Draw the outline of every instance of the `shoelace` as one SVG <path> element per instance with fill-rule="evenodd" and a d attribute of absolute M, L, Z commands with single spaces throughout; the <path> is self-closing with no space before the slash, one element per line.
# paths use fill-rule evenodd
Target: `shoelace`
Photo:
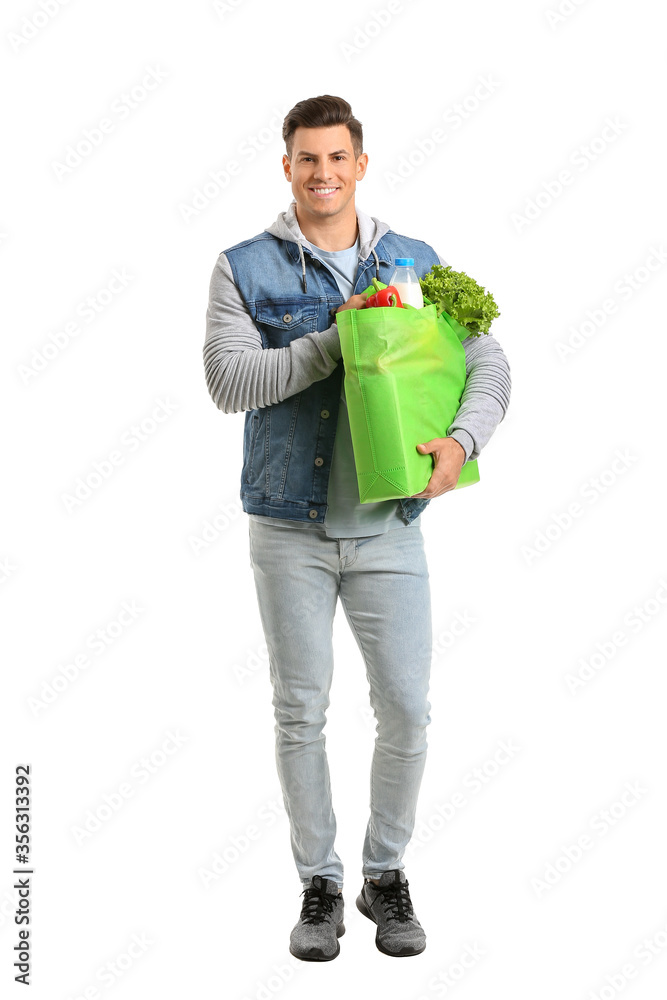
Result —
<path fill-rule="evenodd" d="M 405 923 L 413 918 L 413 908 L 408 891 L 408 880 L 404 882 L 395 882 L 382 886 L 376 885 L 371 881 L 370 885 L 378 894 L 371 905 L 371 909 L 379 899 L 382 905 L 389 913 L 387 920 L 394 919 Z"/>
<path fill-rule="evenodd" d="M 305 889 L 301 895 L 305 895 L 301 913 L 301 921 L 304 923 L 320 923 L 326 920 L 327 916 L 332 913 L 334 904 L 337 900 L 335 896 L 328 895 L 320 888 L 311 885 Z"/>

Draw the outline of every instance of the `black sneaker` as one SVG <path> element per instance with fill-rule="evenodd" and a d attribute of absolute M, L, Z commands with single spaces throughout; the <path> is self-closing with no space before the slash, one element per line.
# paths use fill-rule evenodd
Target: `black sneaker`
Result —
<path fill-rule="evenodd" d="M 395 869 L 384 873 L 377 886 L 371 879 L 365 879 L 361 892 L 356 901 L 356 905 L 360 912 L 377 924 L 376 947 L 385 954 L 396 957 L 412 956 L 424 952 L 426 945 L 426 935 L 414 912 L 408 889 L 409 884 L 402 870 Z"/>
<path fill-rule="evenodd" d="M 299 920 L 291 932 L 289 949 L 292 955 L 304 961 L 328 961 L 338 956 L 340 949 L 338 938 L 344 934 L 343 913 L 344 905 L 342 896 L 335 881 L 316 875 L 301 894 L 305 896 Z"/>

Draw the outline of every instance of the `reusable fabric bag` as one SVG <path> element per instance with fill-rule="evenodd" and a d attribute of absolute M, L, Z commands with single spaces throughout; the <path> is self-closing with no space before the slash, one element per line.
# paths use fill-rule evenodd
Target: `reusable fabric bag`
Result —
<path fill-rule="evenodd" d="M 344 385 L 361 504 L 408 497 L 425 490 L 434 468 L 434 458 L 417 452 L 416 444 L 445 436 L 458 410 L 466 379 L 465 353 L 462 342 L 469 332 L 445 312 L 438 318 L 435 304 L 428 304 L 419 310 L 412 307 L 369 307 L 338 312 L 336 317 L 345 371 Z M 456 489 L 479 481 L 478 461 L 468 461 L 463 465 Z"/>

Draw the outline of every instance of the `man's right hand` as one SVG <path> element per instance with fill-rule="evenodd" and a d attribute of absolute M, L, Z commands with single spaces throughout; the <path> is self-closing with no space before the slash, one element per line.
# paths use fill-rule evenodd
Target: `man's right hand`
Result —
<path fill-rule="evenodd" d="M 354 295 L 344 303 L 338 307 L 337 312 L 349 309 L 358 309 L 364 307 L 367 296 L 363 294 Z"/>

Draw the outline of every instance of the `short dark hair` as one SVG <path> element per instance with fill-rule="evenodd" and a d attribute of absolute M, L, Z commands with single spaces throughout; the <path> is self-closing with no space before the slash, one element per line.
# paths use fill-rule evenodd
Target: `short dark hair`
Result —
<path fill-rule="evenodd" d="M 359 157 L 363 151 L 363 139 L 362 124 L 353 116 L 350 104 L 342 98 L 329 95 L 323 95 L 298 102 L 288 113 L 284 120 L 282 134 L 286 147 L 288 157 L 291 157 L 294 133 L 298 127 L 313 128 L 330 127 L 340 125 L 348 126 L 355 158 Z"/>

